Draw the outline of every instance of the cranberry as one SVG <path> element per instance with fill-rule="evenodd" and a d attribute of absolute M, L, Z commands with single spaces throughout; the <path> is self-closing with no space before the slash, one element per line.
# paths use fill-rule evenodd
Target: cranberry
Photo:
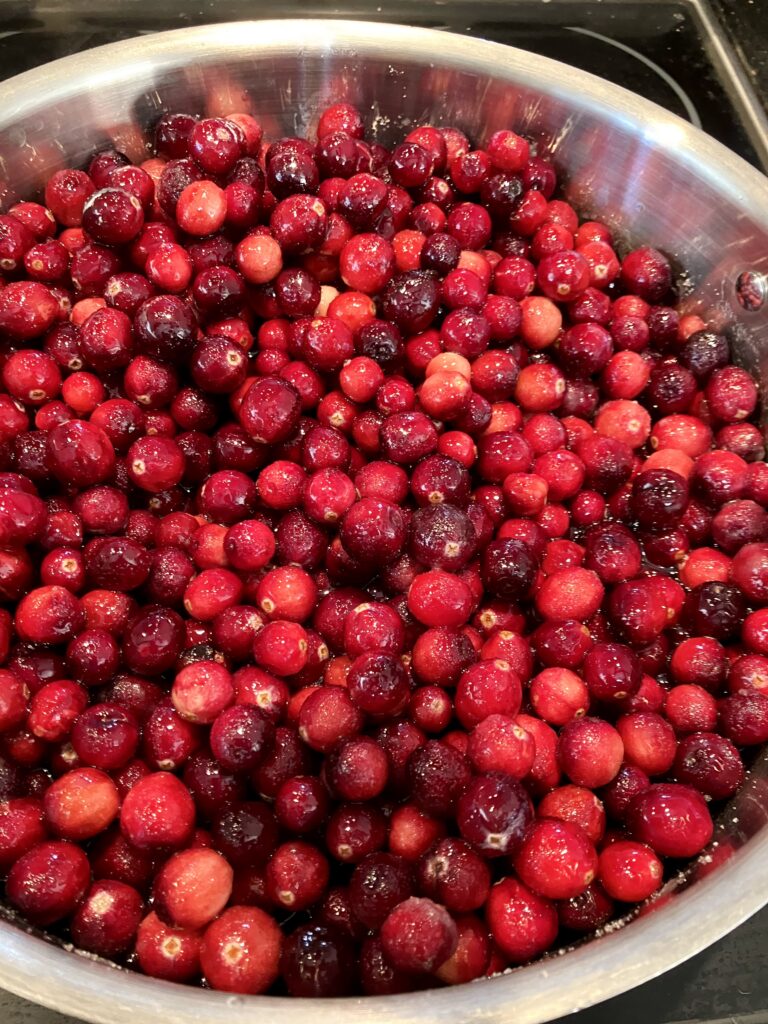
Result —
<path fill-rule="evenodd" d="M 72 913 L 85 895 L 90 881 L 90 871 L 87 857 L 80 848 L 67 841 L 50 841 L 38 843 L 21 856 L 12 867 L 6 883 L 6 893 L 11 904 L 21 911 L 29 920 L 42 927 L 49 925 Z"/>
<path fill-rule="evenodd" d="M 592 881 L 597 871 L 598 860 L 595 849 L 579 826 L 570 822 L 543 818 L 533 824 L 515 857 L 515 868 L 522 881 L 535 892 L 551 899 L 570 899 L 580 894 Z"/>
<path fill-rule="evenodd" d="M 143 849 L 159 848 L 172 849 L 186 845 L 191 837 L 194 823 L 194 805 L 188 789 L 176 777 L 164 772 L 159 772 L 147 776 L 136 784 L 125 797 L 120 814 L 121 829 L 126 837 L 133 845 Z"/>
<path fill-rule="evenodd" d="M 697 791 L 686 785 L 661 783 L 653 786 L 633 799 L 629 808 L 628 821 L 631 832 L 642 842 L 646 843 L 659 855 L 678 858 L 694 856 L 704 848 L 712 836 L 713 827 L 709 811 L 703 798 Z"/>
<path fill-rule="evenodd" d="M 267 990 L 278 977 L 280 957 L 283 941 L 279 928 L 272 918 L 260 908 L 232 906 L 208 926 L 202 938 L 200 960 L 204 975 L 212 988 L 233 992 L 256 994 Z"/>
<path fill-rule="evenodd" d="M 122 245 L 135 239 L 142 229 L 144 222 L 144 214 L 141 201 L 134 195 L 121 188 L 107 187 L 90 195 L 84 204 L 82 214 L 82 225 L 87 234 L 97 242 L 109 245 Z"/>
<path fill-rule="evenodd" d="M 729 739 L 712 732 L 697 732 L 682 739 L 677 748 L 674 765 L 675 775 L 680 782 L 692 786 L 700 792 L 715 799 L 723 799 L 732 795 L 741 784 L 744 777 L 744 768 L 737 749 Z"/>
<path fill-rule="evenodd" d="M 142 915 L 143 903 L 140 895 L 135 888 L 123 882 L 115 880 L 96 881 L 90 888 L 83 903 L 75 913 L 70 926 L 73 941 L 77 947 L 104 957 L 114 958 L 132 949 Z"/>
<path fill-rule="evenodd" d="M 486 920 L 493 939 L 507 958 L 514 963 L 524 963 L 548 949 L 554 941 L 558 930 L 558 919 L 555 905 L 549 900 L 533 892 L 516 879 L 508 878 L 497 883 L 491 890 L 486 907 Z"/>
<path fill-rule="evenodd" d="M 181 982 L 193 980 L 200 973 L 200 955 L 201 939 L 198 933 L 183 929 L 178 929 L 164 924 L 153 911 L 142 920 L 137 932 L 136 945 L 137 959 L 143 971 L 150 976 Z"/>
<path fill-rule="evenodd" d="M 599 862 L 599 875 L 600 881 L 607 894 L 617 900 L 629 903 L 640 902 L 650 896 L 660 887 L 663 876 L 663 867 L 661 862 L 649 847 L 641 843 L 619 840 L 604 848 L 600 855 Z"/>
<path fill-rule="evenodd" d="M 456 925 L 445 909 L 429 899 L 412 897 L 398 905 L 390 913 L 382 926 L 381 937 L 384 954 L 397 969 L 416 973 L 433 971 L 448 959 L 454 951 L 458 940 Z"/>
<path fill-rule="evenodd" d="M 288 937 L 283 947 L 280 962 L 280 973 L 291 996 L 327 997 L 348 995 L 354 986 L 355 952 L 350 940 L 333 929 L 320 925 L 306 925 L 298 928 Z"/>
<path fill-rule="evenodd" d="M 462 836 L 483 851 L 486 856 L 496 857 L 515 852 L 521 842 L 531 822 L 533 813 L 529 797 L 519 783 L 505 775 L 493 773 L 474 777 L 459 798 L 457 820 Z"/>

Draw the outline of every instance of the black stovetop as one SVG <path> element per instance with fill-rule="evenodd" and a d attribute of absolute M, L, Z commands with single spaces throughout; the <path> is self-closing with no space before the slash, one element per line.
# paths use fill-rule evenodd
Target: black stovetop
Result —
<path fill-rule="evenodd" d="M 695 123 L 760 168 L 768 172 L 768 0 L 453 0 L 343 0 L 338 5 L 320 0 L 282 0 L 279 11 L 263 0 L 114 0 L 108 5 L 91 0 L 0 0 L 0 79 L 48 61 L 101 44 L 149 32 L 219 21 L 281 16 L 356 18 L 419 25 L 495 40 L 547 55 L 617 82 Z M 567 1019 L 578 1024 L 678 1024 L 689 1022 L 761 1024 L 768 1021 L 768 974 L 764 963 L 768 940 L 768 908 L 708 950 L 665 975 L 629 993 Z M 11 1007 L 4 1003 L 7 1024 L 35 1020 L 34 1009 L 20 1000 Z"/>

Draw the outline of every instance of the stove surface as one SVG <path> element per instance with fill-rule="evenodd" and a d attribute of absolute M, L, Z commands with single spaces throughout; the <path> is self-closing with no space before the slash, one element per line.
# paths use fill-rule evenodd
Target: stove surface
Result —
<path fill-rule="evenodd" d="M 280 17 L 329 17 L 399 22 L 486 38 L 549 56 L 614 81 L 673 111 L 720 140 L 756 166 L 768 172 L 768 0 L 630 0 L 423 0 L 417 7 L 408 0 L 354 0 L 334 6 L 318 0 L 282 0 Z M 768 975 L 764 962 L 768 939 L 768 907 L 710 949 L 652 982 L 567 1020 L 587 1024 L 679 1024 L 698 1021 L 713 1024 L 761 1024 L 768 1021 Z M 262 0 L 163 0 L 123 0 L 102 10 L 87 0 L 24 2 L 0 0 L 0 78 L 6 78 L 51 60 L 109 42 L 151 32 L 213 22 L 276 16 L 274 9 Z M 1 1024 L 75 1024 L 69 1019 L 0 991 Z"/>

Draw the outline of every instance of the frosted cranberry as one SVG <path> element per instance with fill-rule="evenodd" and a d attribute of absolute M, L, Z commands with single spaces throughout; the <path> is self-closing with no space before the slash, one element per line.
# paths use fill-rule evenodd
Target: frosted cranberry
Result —
<path fill-rule="evenodd" d="M 768 650 L 768 639 L 766 635 L 766 624 L 768 624 L 768 612 L 764 609 L 760 609 L 749 614 L 744 621 L 742 629 L 742 639 L 750 650 L 763 654 Z"/>
<path fill-rule="evenodd" d="M 211 751 L 225 770 L 232 772 L 253 771 L 263 759 L 274 734 L 274 729 L 267 716 L 259 709 L 250 705 L 240 704 L 221 711 L 213 723 L 210 736 Z"/>
<path fill-rule="evenodd" d="M 682 739 L 678 746 L 674 764 L 675 777 L 682 783 L 692 786 L 700 792 L 714 799 L 724 799 L 732 795 L 741 784 L 744 778 L 744 767 L 736 748 L 730 740 L 713 732 L 697 732 Z"/>
<path fill-rule="evenodd" d="M 717 513 L 711 523 L 712 537 L 716 544 L 730 554 L 734 554 L 742 545 L 763 542 L 768 538 L 768 516 L 762 506 L 752 500 L 736 500 L 727 503 Z"/>
<path fill-rule="evenodd" d="M 190 981 L 200 974 L 200 953 L 201 939 L 198 933 L 186 929 L 174 928 L 161 922 L 157 915 L 152 911 L 139 925 L 135 946 L 138 962 L 143 972 L 150 976 L 179 982 Z"/>
<path fill-rule="evenodd" d="M 631 292 L 650 302 L 658 302 L 666 296 L 672 284 L 671 268 L 666 258 L 658 251 L 649 247 L 644 247 L 630 252 L 623 260 L 621 266 L 621 280 L 625 287 Z"/>
<path fill-rule="evenodd" d="M 692 857 L 701 851 L 711 839 L 713 827 L 709 811 L 703 797 L 689 786 L 669 783 L 659 783 L 635 798 L 629 808 L 628 823 L 632 834 L 640 841 L 648 844 L 658 855 L 679 858 Z"/>
<path fill-rule="evenodd" d="M 5 874 L 19 858 L 34 846 L 46 839 L 46 830 L 43 823 L 43 811 L 41 801 L 31 798 L 5 799 L 0 803 L 0 868 Z"/>
<path fill-rule="evenodd" d="M 5 732 L 13 729 L 22 723 L 26 717 L 29 691 L 24 682 L 11 672 L 0 668 L 0 732 Z"/>
<path fill-rule="evenodd" d="M 668 722 L 659 715 L 649 711 L 641 711 L 620 717 L 616 727 L 623 742 L 626 762 L 639 768 L 650 776 L 665 774 L 671 768 L 677 744 L 673 729 Z"/>
<path fill-rule="evenodd" d="M 349 801 L 363 801 L 372 799 L 380 794 L 386 785 L 388 773 L 388 763 L 386 755 L 380 746 L 373 740 L 367 737 L 355 737 L 342 740 L 326 761 L 325 770 L 329 787 L 339 798 Z"/>
<path fill-rule="evenodd" d="M 604 835 L 606 817 L 603 803 L 589 790 L 573 785 L 566 785 L 553 790 L 546 794 L 539 806 L 539 816 L 543 818 L 552 818 L 578 825 L 593 844 L 598 843 Z"/>
<path fill-rule="evenodd" d="M 402 651 L 405 644 L 405 633 L 402 620 L 396 611 L 388 605 L 370 602 L 365 602 L 355 607 L 348 615 L 344 629 L 344 647 L 347 654 L 352 657 L 374 650 L 396 655 Z"/>
<path fill-rule="evenodd" d="M 536 746 L 532 737 L 508 715 L 489 715 L 476 725 L 470 734 L 466 753 L 475 770 L 479 772 L 494 770 L 503 772 L 513 778 L 523 778 L 531 770 L 536 754 Z"/>
<path fill-rule="evenodd" d="M 717 447 L 737 455 L 748 463 L 760 464 L 765 457 L 765 447 L 762 435 L 757 427 L 749 423 L 737 423 L 724 425 L 718 432 L 715 439 Z M 752 474 L 747 472 L 747 491 L 749 489 Z M 753 493 L 747 493 L 747 497 L 754 498 Z M 762 471 L 756 468 L 754 473 L 762 473 Z"/>
<path fill-rule="evenodd" d="M 439 291 L 437 283 L 426 271 L 408 271 L 394 276 L 385 287 L 382 294 L 382 307 L 385 319 L 391 321 L 399 330 L 408 335 L 415 334 L 425 330 L 432 323 L 439 304 Z"/>
<path fill-rule="evenodd" d="M 521 688 L 519 680 L 507 662 L 499 660 L 486 660 L 469 667 L 461 674 L 456 691 L 455 706 L 457 716 L 465 728 L 472 728 L 491 715 L 505 715 L 514 716 L 519 710 L 521 702 Z"/>
<path fill-rule="evenodd" d="M 19 637 L 24 641 L 43 644 L 61 643 L 67 641 L 81 630 L 84 623 L 84 616 L 80 601 L 71 592 L 60 586 L 44 586 L 31 591 L 19 603 L 16 609 L 14 623 Z"/>
<path fill-rule="evenodd" d="M 421 682 L 444 686 L 451 686 L 456 684 L 462 671 L 476 659 L 472 644 L 463 633 L 443 627 L 436 627 L 421 634 L 413 646 L 411 667 L 417 679 Z"/>
<path fill-rule="evenodd" d="M 556 908 L 551 901 L 533 892 L 516 879 L 508 878 L 497 883 L 491 890 L 486 907 L 486 920 L 493 939 L 507 958 L 514 963 L 524 963 L 546 951 L 553 943 L 557 935 L 558 921 Z"/>
<path fill-rule="evenodd" d="M 143 849 L 155 848 L 174 849 L 185 845 L 192 835 L 194 823 L 194 805 L 188 789 L 176 777 L 164 772 L 151 774 L 140 780 L 125 797 L 120 814 L 120 821 L 122 832 L 133 845 Z"/>
<path fill-rule="evenodd" d="M 30 705 L 27 726 L 35 737 L 51 742 L 61 741 L 69 735 L 73 722 L 86 706 L 87 697 L 82 687 L 70 680 L 59 680 L 43 684 L 33 695 Z"/>
<path fill-rule="evenodd" d="M 385 853 L 372 853 L 362 859 L 355 869 L 350 880 L 349 895 L 350 907 L 355 919 L 362 923 L 367 929 L 378 930 L 395 907 L 413 894 L 413 878 L 411 868 L 403 858 Z"/>
<path fill-rule="evenodd" d="M 664 710 L 664 714 L 678 735 L 702 731 L 711 731 L 715 727 L 717 720 L 717 707 L 715 699 L 703 687 L 693 684 L 683 684 L 674 687 L 668 692 Z"/>
<path fill-rule="evenodd" d="M 679 351 L 678 356 L 680 363 L 692 372 L 697 379 L 702 381 L 708 379 L 712 372 L 723 367 L 728 363 L 730 355 L 729 343 L 724 336 L 708 330 L 701 330 L 690 335 Z"/>
<path fill-rule="evenodd" d="M 90 880 L 90 870 L 87 857 L 81 849 L 70 842 L 58 840 L 38 843 L 21 856 L 12 867 L 6 883 L 6 894 L 9 902 L 30 921 L 40 927 L 46 927 L 71 914 L 86 894 Z"/>
<path fill-rule="evenodd" d="M 428 973 L 433 971 L 453 954 L 458 940 L 456 925 L 445 908 L 426 898 L 411 897 L 393 908 L 381 928 L 381 941 L 386 958 L 397 968 L 404 971 Z"/>
<path fill-rule="evenodd" d="M 174 926 L 196 930 L 205 926 L 218 915 L 226 904 L 231 894 L 233 877 L 232 868 L 221 855 L 210 849 L 190 849 L 173 855 L 163 866 L 156 877 L 153 893 L 156 912 Z"/>
<path fill-rule="evenodd" d="M 174 706 L 181 716 L 190 721 L 203 724 L 211 724 L 234 699 L 234 691 L 230 675 L 224 667 L 212 661 L 201 661 L 189 665 L 176 675 L 171 693 Z"/>
<path fill-rule="evenodd" d="M 444 743 L 437 741 L 429 741 L 414 751 L 408 761 L 408 775 L 412 796 L 418 806 L 427 813 L 439 817 L 445 817 L 451 814 L 457 798 L 469 779 L 469 765 L 465 758 Z"/>
<path fill-rule="evenodd" d="M 207 927 L 202 939 L 200 954 L 200 962 L 206 979 L 212 988 L 225 991 L 248 994 L 259 994 L 269 989 L 278 976 L 283 937 L 276 922 L 266 913 L 257 907 L 232 906 Z"/>
<path fill-rule="evenodd" d="M 721 728 L 727 738 L 739 746 L 748 746 L 765 742 L 765 738 L 768 734 L 768 697 L 760 691 L 753 689 L 730 695 L 720 703 L 719 708 Z"/>
<path fill-rule="evenodd" d="M 755 410 L 758 399 L 757 386 L 752 378 L 745 370 L 735 366 L 727 366 L 714 371 L 708 381 L 705 392 L 708 407 L 712 415 L 717 419 L 728 423 L 747 419 Z"/>
<path fill-rule="evenodd" d="M 327 860 L 317 848 L 302 841 L 293 841 L 279 846 L 269 861 L 266 871 L 267 892 L 277 905 L 295 911 L 305 909 L 318 901 L 327 886 L 329 875 L 329 868 Z"/>
<path fill-rule="evenodd" d="M 118 814 L 119 800 L 118 791 L 109 776 L 95 768 L 75 768 L 52 783 L 44 795 L 45 820 L 52 832 L 63 838 L 78 841 L 89 839 L 106 829 Z"/>
<path fill-rule="evenodd" d="M 762 602 L 768 600 L 768 544 L 747 544 L 735 553 L 731 570 L 731 577 L 733 581 L 750 601 Z"/>
<path fill-rule="evenodd" d="M 620 735 L 609 723 L 597 718 L 574 719 L 566 725 L 561 733 L 558 748 L 558 758 L 564 771 L 575 784 L 594 789 L 607 784 L 616 776 L 623 758 L 623 745 Z"/>
<path fill-rule="evenodd" d="M 440 687 L 432 686 L 423 686 L 415 689 L 409 702 L 409 714 L 415 724 L 425 732 L 431 734 L 442 733 L 451 722 L 453 711 L 451 699 L 447 692 Z"/>
<path fill-rule="evenodd" d="M 340 740 L 352 736 L 359 731 L 362 720 L 361 714 L 343 688 L 323 686 L 312 692 L 302 706 L 299 717 L 299 732 L 303 741 L 316 750 L 327 752 Z"/>
<path fill-rule="evenodd" d="M 75 913 L 70 926 L 73 941 L 78 948 L 106 957 L 113 958 L 131 949 L 141 920 L 143 901 L 135 888 L 120 881 L 106 880 L 95 882 L 90 888 L 84 901 Z"/>

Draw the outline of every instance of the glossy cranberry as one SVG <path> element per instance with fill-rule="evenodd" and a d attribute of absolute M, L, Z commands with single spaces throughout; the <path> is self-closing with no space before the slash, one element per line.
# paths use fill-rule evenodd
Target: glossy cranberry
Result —
<path fill-rule="evenodd" d="M 712 835 L 713 827 L 709 811 L 703 797 L 694 789 L 686 785 L 660 782 L 635 798 L 629 808 L 628 822 L 633 835 L 642 842 L 647 843 L 658 855 L 681 858 L 693 856 L 700 852 L 709 841 Z"/>
<path fill-rule="evenodd" d="M 83 229 L 97 242 L 109 245 L 121 245 L 132 241 L 140 232 L 144 222 L 144 215 L 141 201 L 134 195 L 121 188 L 106 187 L 88 197 L 83 205 L 82 218 Z"/>
<path fill-rule="evenodd" d="M 6 883 L 6 894 L 10 903 L 24 914 L 27 919 L 41 927 L 45 927 L 71 914 L 86 894 L 90 880 L 88 859 L 83 851 L 72 843 L 61 840 L 38 843 L 21 856 L 12 867 Z"/>
<path fill-rule="evenodd" d="M 532 821 L 533 813 L 529 797 L 519 783 L 505 775 L 498 773 L 475 776 L 466 787 L 459 799 L 457 811 L 457 821 L 462 837 L 482 850 L 486 857 L 496 857 L 515 852 Z"/>
<path fill-rule="evenodd" d="M 280 973 L 291 996 L 318 997 L 337 997 L 349 994 L 354 988 L 355 951 L 350 939 L 331 928 L 320 925 L 306 925 L 298 928 L 285 940 L 280 959 Z"/>
<path fill-rule="evenodd" d="M 554 941 L 558 931 L 558 918 L 554 903 L 530 890 L 516 879 L 508 878 L 497 883 L 491 890 L 486 907 L 486 920 L 493 938 L 505 956 L 513 963 L 524 963 L 548 949 Z"/>

